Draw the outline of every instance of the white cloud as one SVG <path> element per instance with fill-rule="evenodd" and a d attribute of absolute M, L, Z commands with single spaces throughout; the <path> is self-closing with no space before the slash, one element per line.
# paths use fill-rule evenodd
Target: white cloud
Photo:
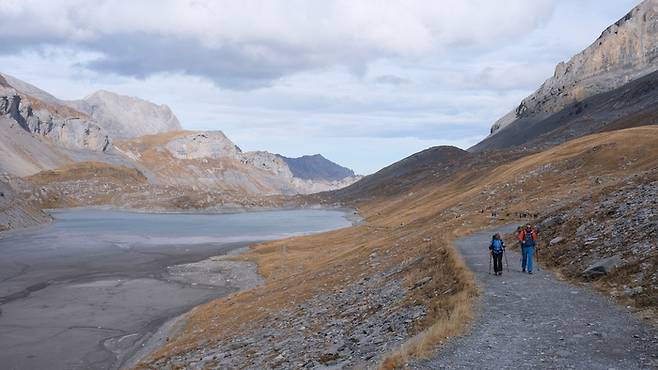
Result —
<path fill-rule="evenodd" d="M 212 1 L 190 0 L 147 1 L 141 0 L 93 1 L 84 0 L 44 1 L 28 1 L 12 2 L 0 9 L 0 32 L 4 49 L 13 51 L 49 45 L 75 45 L 103 53 L 103 57 L 87 66 L 96 69 L 130 75 L 141 76 L 162 72 L 183 72 L 207 77 L 224 86 L 237 87 L 242 79 L 265 83 L 301 70 L 338 65 L 348 66 L 357 71 L 378 58 L 396 57 L 417 58 L 446 53 L 449 48 L 492 48 L 501 41 L 532 30 L 549 18 L 553 8 L 550 0 L 536 0 L 531 3 L 521 0 L 508 0 L 505 8 L 491 1 L 474 0 L 457 2 L 449 1 L 353 1 L 343 0 L 316 2 L 302 1 Z M 220 68 L 212 68 L 212 63 L 219 64 Z"/>

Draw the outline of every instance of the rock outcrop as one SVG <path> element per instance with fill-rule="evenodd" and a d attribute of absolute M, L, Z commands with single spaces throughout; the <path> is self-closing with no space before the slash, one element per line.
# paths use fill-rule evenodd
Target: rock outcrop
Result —
<path fill-rule="evenodd" d="M 205 132 L 192 133 L 188 135 L 180 136 L 168 142 L 165 146 L 171 155 L 178 159 L 185 159 L 189 160 L 194 159 L 209 158 L 216 159 L 225 157 L 238 158 L 242 151 L 234 144 L 220 131 L 209 131 Z"/>
<path fill-rule="evenodd" d="M 112 138 L 133 138 L 146 135 L 182 130 L 180 123 L 175 115 L 168 106 L 155 104 L 135 97 L 124 96 L 107 91 L 100 90 L 80 100 L 65 102 L 68 106 L 85 113 L 92 117 Z"/>
<path fill-rule="evenodd" d="M 59 107 L 54 107 L 36 98 L 22 94 L 5 83 L 0 90 L 0 117 L 8 118 L 14 121 L 27 132 L 44 137 L 64 147 L 71 149 L 80 149 L 103 152 L 107 150 L 111 144 L 109 136 L 97 125 L 86 116 L 72 110 Z"/>
<path fill-rule="evenodd" d="M 529 118 L 540 120 L 560 111 L 570 104 L 582 101 L 586 98 L 618 88 L 629 82 L 658 70 L 658 0 L 645 0 L 617 22 L 606 29 L 592 45 L 566 62 L 559 63 L 556 67 L 554 75 L 550 78 L 536 91 L 525 99 L 512 111 L 497 121 L 490 129 L 493 136 L 520 119 Z"/>

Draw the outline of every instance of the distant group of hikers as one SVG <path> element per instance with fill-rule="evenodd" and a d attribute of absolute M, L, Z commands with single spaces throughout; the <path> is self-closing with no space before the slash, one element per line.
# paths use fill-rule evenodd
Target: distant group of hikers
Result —
<path fill-rule="evenodd" d="M 528 272 L 529 274 L 533 274 L 533 256 L 535 252 L 535 248 L 537 239 L 537 232 L 533 228 L 531 224 L 526 224 L 528 225 L 518 227 L 516 231 L 521 252 L 521 267 L 523 272 Z M 502 275 L 503 269 L 503 258 L 506 246 L 499 233 L 496 233 L 492 238 L 489 248 L 491 256 L 490 265 L 493 260 L 494 274 L 497 275 Z"/>

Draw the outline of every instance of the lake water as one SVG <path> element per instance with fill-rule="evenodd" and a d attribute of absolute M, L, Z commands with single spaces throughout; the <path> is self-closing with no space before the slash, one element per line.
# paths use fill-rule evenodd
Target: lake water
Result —
<path fill-rule="evenodd" d="M 151 214 L 93 210 L 77 210 L 57 211 L 52 213 L 56 220 L 53 224 L 38 228 L 16 231 L 0 236 L 0 362 L 6 369 L 38 369 L 115 368 L 132 355 L 142 342 L 166 320 L 210 299 L 224 295 L 236 290 L 227 277 L 203 264 L 206 275 L 214 273 L 215 279 L 189 274 L 195 263 L 256 241 L 269 240 L 336 229 L 352 225 L 345 211 L 304 209 L 227 214 Z"/>

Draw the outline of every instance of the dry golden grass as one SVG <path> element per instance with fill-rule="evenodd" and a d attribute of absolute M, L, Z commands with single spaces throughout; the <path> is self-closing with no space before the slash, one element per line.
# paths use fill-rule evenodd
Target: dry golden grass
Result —
<path fill-rule="evenodd" d="M 49 170 L 40 172 L 26 178 L 31 182 L 38 185 L 45 185 L 58 182 L 87 180 L 95 178 L 105 178 L 111 181 L 128 184 L 135 183 L 146 183 L 147 179 L 142 173 L 135 169 L 101 162 L 79 162 L 66 165 L 53 170 Z"/>
<path fill-rule="evenodd" d="M 366 218 L 367 224 L 321 234 L 254 245 L 250 252 L 238 257 L 256 262 L 267 282 L 262 286 L 210 302 L 193 310 L 181 335 L 153 354 L 137 368 L 152 368 L 155 361 L 187 351 L 205 340 L 218 341 L 229 337 L 233 331 L 246 330 L 251 321 L 267 317 L 265 308 L 273 310 L 288 308 L 321 291 L 329 291 L 374 272 L 371 267 L 364 268 L 362 263 L 374 250 L 387 257 L 379 269 L 423 258 L 398 276 L 410 285 L 424 276 L 433 276 L 431 283 L 409 294 L 409 304 L 422 303 L 428 308 L 425 320 L 415 327 L 415 335 L 406 343 L 383 360 L 381 367 L 387 369 L 400 367 L 410 358 L 428 354 L 447 338 L 461 333 L 472 318 L 473 297 L 477 295 L 477 287 L 473 277 L 449 243 L 456 237 L 497 224 L 512 222 L 514 212 L 542 213 L 589 194 L 597 185 L 591 177 L 605 177 L 608 185 L 627 175 L 658 166 L 658 127 L 642 127 L 622 131 L 599 134 L 573 141 L 549 150 L 496 166 L 491 163 L 468 165 L 448 181 L 419 184 L 410 191 L 387 198 L 380 198 L 358 205 L 360 213 Z M 434 240 L 431 246 L 422 240 L 429 237 Z M 495 211 L 499 217 L 491 218 L 490 211 Z"/>

